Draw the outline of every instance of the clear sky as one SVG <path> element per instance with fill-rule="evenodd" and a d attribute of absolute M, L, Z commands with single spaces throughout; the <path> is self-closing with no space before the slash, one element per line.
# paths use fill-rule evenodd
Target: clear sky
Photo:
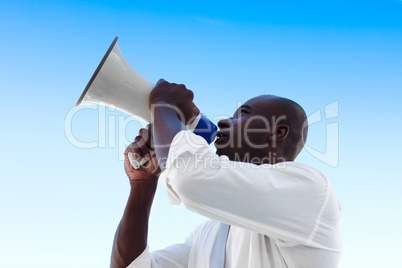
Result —
<path fill-rule="evenodd" d="M 74 268 L 108 267 L 113 236 L 122 214 L 129 191 L 128 181 L 124 173 L 121 156 L 127 141 L 136 137 L 141 122 L 133 121 L 121 112 L 94 107 L 78 111 L 72 110 L 86 84 L 115 36 L 119 36 L 119 45 L 127 60 L 148 79 L 155 82 L 161 77 L 173 82 L 184 83 L 195 92 L 195 101 L 201 110 L 215 122 L 232 114 L 239 104 L 254 96 L 269 93 L 294 99 L 305 108 L 311 123 L 307 147 L 296 160 L 318 168 L 330 179 L 343 210 L 342 227 L 344 243 L 342 268 L 402 268 L 400 249 L 402 218 L 402 177 L 398 169 L 401 163 L 402 37 L 402 1 L 395 0 L 283 1 L 66 1 L 26 1 L 2 0 L 0 4 L 0 90 L 1 94 L 0 181 L 0 267 Z M 152 211 L 149 241 L 151 249 L 158 249 L 175 242 L 181 242 L 203 218 L 182 208 L 170 205 L 164 187 L 160 183 Z M 66 126 L 80 142 L 95 142 L 95 148 L 78 148 L 66 133 Z"/>

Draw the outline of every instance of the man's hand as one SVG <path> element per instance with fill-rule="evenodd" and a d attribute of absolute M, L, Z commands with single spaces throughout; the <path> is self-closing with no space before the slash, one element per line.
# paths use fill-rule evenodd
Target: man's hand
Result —
<path fill-rule="evenodd" d="M 180 121 L 185 125 L 190 124 L 199 113 L 198 108 L 194 105 L 193 101 L 194 95 L 192 91 L 187 89 L 185 85 L 181 84 L 170 83 L 162 79 L 160 79 L 157 83 L 152 91 L 151 91 L 149 99 L 149 107 L 152 114 L 154 114 L 154 110 L 162 106 L 171 109 L 175 111 Z"/>
<path fill-rule="evenodd" d="M 134 140 L 134 142 L 128 146 L 124 154 L 125 156 L 125 161 L 124 163 L 125 171 L 129 179 L 131 184 L 142 181 L 157 180 L 161 172 L 158 163 L 156 156 L 151 157 L 151 152 L 154 151 L 152 135 L 152 126 L 148 124 L 148 129 L 141 128 L 139 134 Z M 143 158 L 150 159 L 145 165 L 138 169 L 134 169 L 131 164 L 128 157 L 129 152 L 133 153 L 136 160 L 141 161 Z"/>

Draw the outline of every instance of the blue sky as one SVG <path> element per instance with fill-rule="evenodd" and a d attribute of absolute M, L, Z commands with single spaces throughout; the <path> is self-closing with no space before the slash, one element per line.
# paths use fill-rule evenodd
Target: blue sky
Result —
<path fill-rule="evenodd" d="M 343 209 L 342 227 L 344 243 L 343 268 L 402 267 L 400 248 L 402 218 L 401 205 L 402 177 L 398 169 L 401 162 L 402 134 L 400 102 L 402 98 L 402 2 L 395 0 L 367 1 L 138 1 L 2 1 L 0 5 L 0 87 L 2 99 L 0 114 L 2 124 L 0 160 L 0 267 L 65 267 L 108 267 L 113 235 L 122 214 L 129 190 L 121 159 L 124 142 L 135 137 L 142 122 L 133 122 L 123 113 L 95 107 L 78 111 L 68 124 L 77 139 L 86 142 L 97 141 L 98 147 L 90 149 L 76 148 L 65 134 L 66 119 L 114 37 L 119 36 L 119 45 L 127 60 L 148 79 L 155 82 L 161 77 L 174 82 L 184 83 L 195 92 L 195 100 L 201 111 L 214 120 L 231 115 L 241 102 L 260 94 L 275 94 L 293 99 L 303 105 L 312 122 L 306 148 L 296 160 L 318 168 L 330 179 Z M 161 183 L 152 210 L 149 244 L 153 250 L 182 240 L 203 218 L 178 207 L 171 206 Z M 100 117 L 106 128 L 99 124 Z"/>

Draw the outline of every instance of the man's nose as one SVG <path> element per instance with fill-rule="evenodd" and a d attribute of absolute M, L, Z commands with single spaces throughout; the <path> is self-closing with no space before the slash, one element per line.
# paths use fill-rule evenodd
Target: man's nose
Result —
<path fill-rule="evenodd" d="M 218 122 L 218 126 L 220 129 L 229 128 L 231 124 L 231 119 L 229 118 L 221 120 Z"/>

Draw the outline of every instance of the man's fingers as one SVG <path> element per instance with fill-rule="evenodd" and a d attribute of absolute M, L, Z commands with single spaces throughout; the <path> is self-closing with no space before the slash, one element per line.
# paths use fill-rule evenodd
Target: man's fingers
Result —
<path fill-rule="evenodd" d="M 158 80 L 156 84 L 157 85 L 163 82 L 166 82 L 166 80 L 165 80 L 161 78 L 161 79 Z"/>
<path fill-rule="evenodd" d="M 144 157 L 142 152 L 137 143 L 136 142 L 132 142 L 127 148 L 124 154 L 127 156 L 129 152 L 131 152 L 133 153 L 136 160 L 140 160 Z"/>
<path fill-rule="evenodd" d="M 150 153 L 151 143 L 151 136 L 150 132 L 146 129 L 142 128 L 143 129 L 140 129 L 139 135 L 141 138 L 139 142 L 138 141 L 138 145 L 143 154 L 144 157 L 149 159 L 151 157 Z"/>
<path fill-rule="evenodd" d="M 151 133 L 152 132 L 148 129 L 142 128 L 139 132 L 139 136 L 141 136 L 145 142 L 148 147 L 150 147 L 152 138 Z"/>
<path fill-rule="evenodd" d="M 132 170 L 134 169 L 133 166 L 132 166 L 130 161 L 128 157 L 128 151 L 126 155 L 126 152 L 124 155 L 125 159 L 124 164 L 126 170 Z"/>
<path fill-rule="evenodd" d="M 187 89 L 187 92 L 188 96 L 191 100 L 191 102 L 194 98 L 194 94 L 192 90 Z"/>
<path fill-rule="evenodd" d="M 125 152 L 126 155 L 130 152 L 134 153 L 134 156 L 136 160 L 140 160 L 143 158 L 147 158 L 147 159 L 151 158 L 151 152 L 150 154 L 151 146 L 151 137 L 150 132 L 146 129 L 142 128 L 139 132 L 139 135 L 135 138 L 133 143 L 128 146 Z"/>
<path fill-rule="evenodd" d="M 194 116 L 198 116 L 200 113 L 200 111 L 198 107 L 193 103 L 193 112 Z"/>
<path fill-rule="evenodd" d="M 160 176 L 161 170 L 158 164 L 157 158 L 155 154 L 143 167 L 144 167 L 153 174 Z"/>

